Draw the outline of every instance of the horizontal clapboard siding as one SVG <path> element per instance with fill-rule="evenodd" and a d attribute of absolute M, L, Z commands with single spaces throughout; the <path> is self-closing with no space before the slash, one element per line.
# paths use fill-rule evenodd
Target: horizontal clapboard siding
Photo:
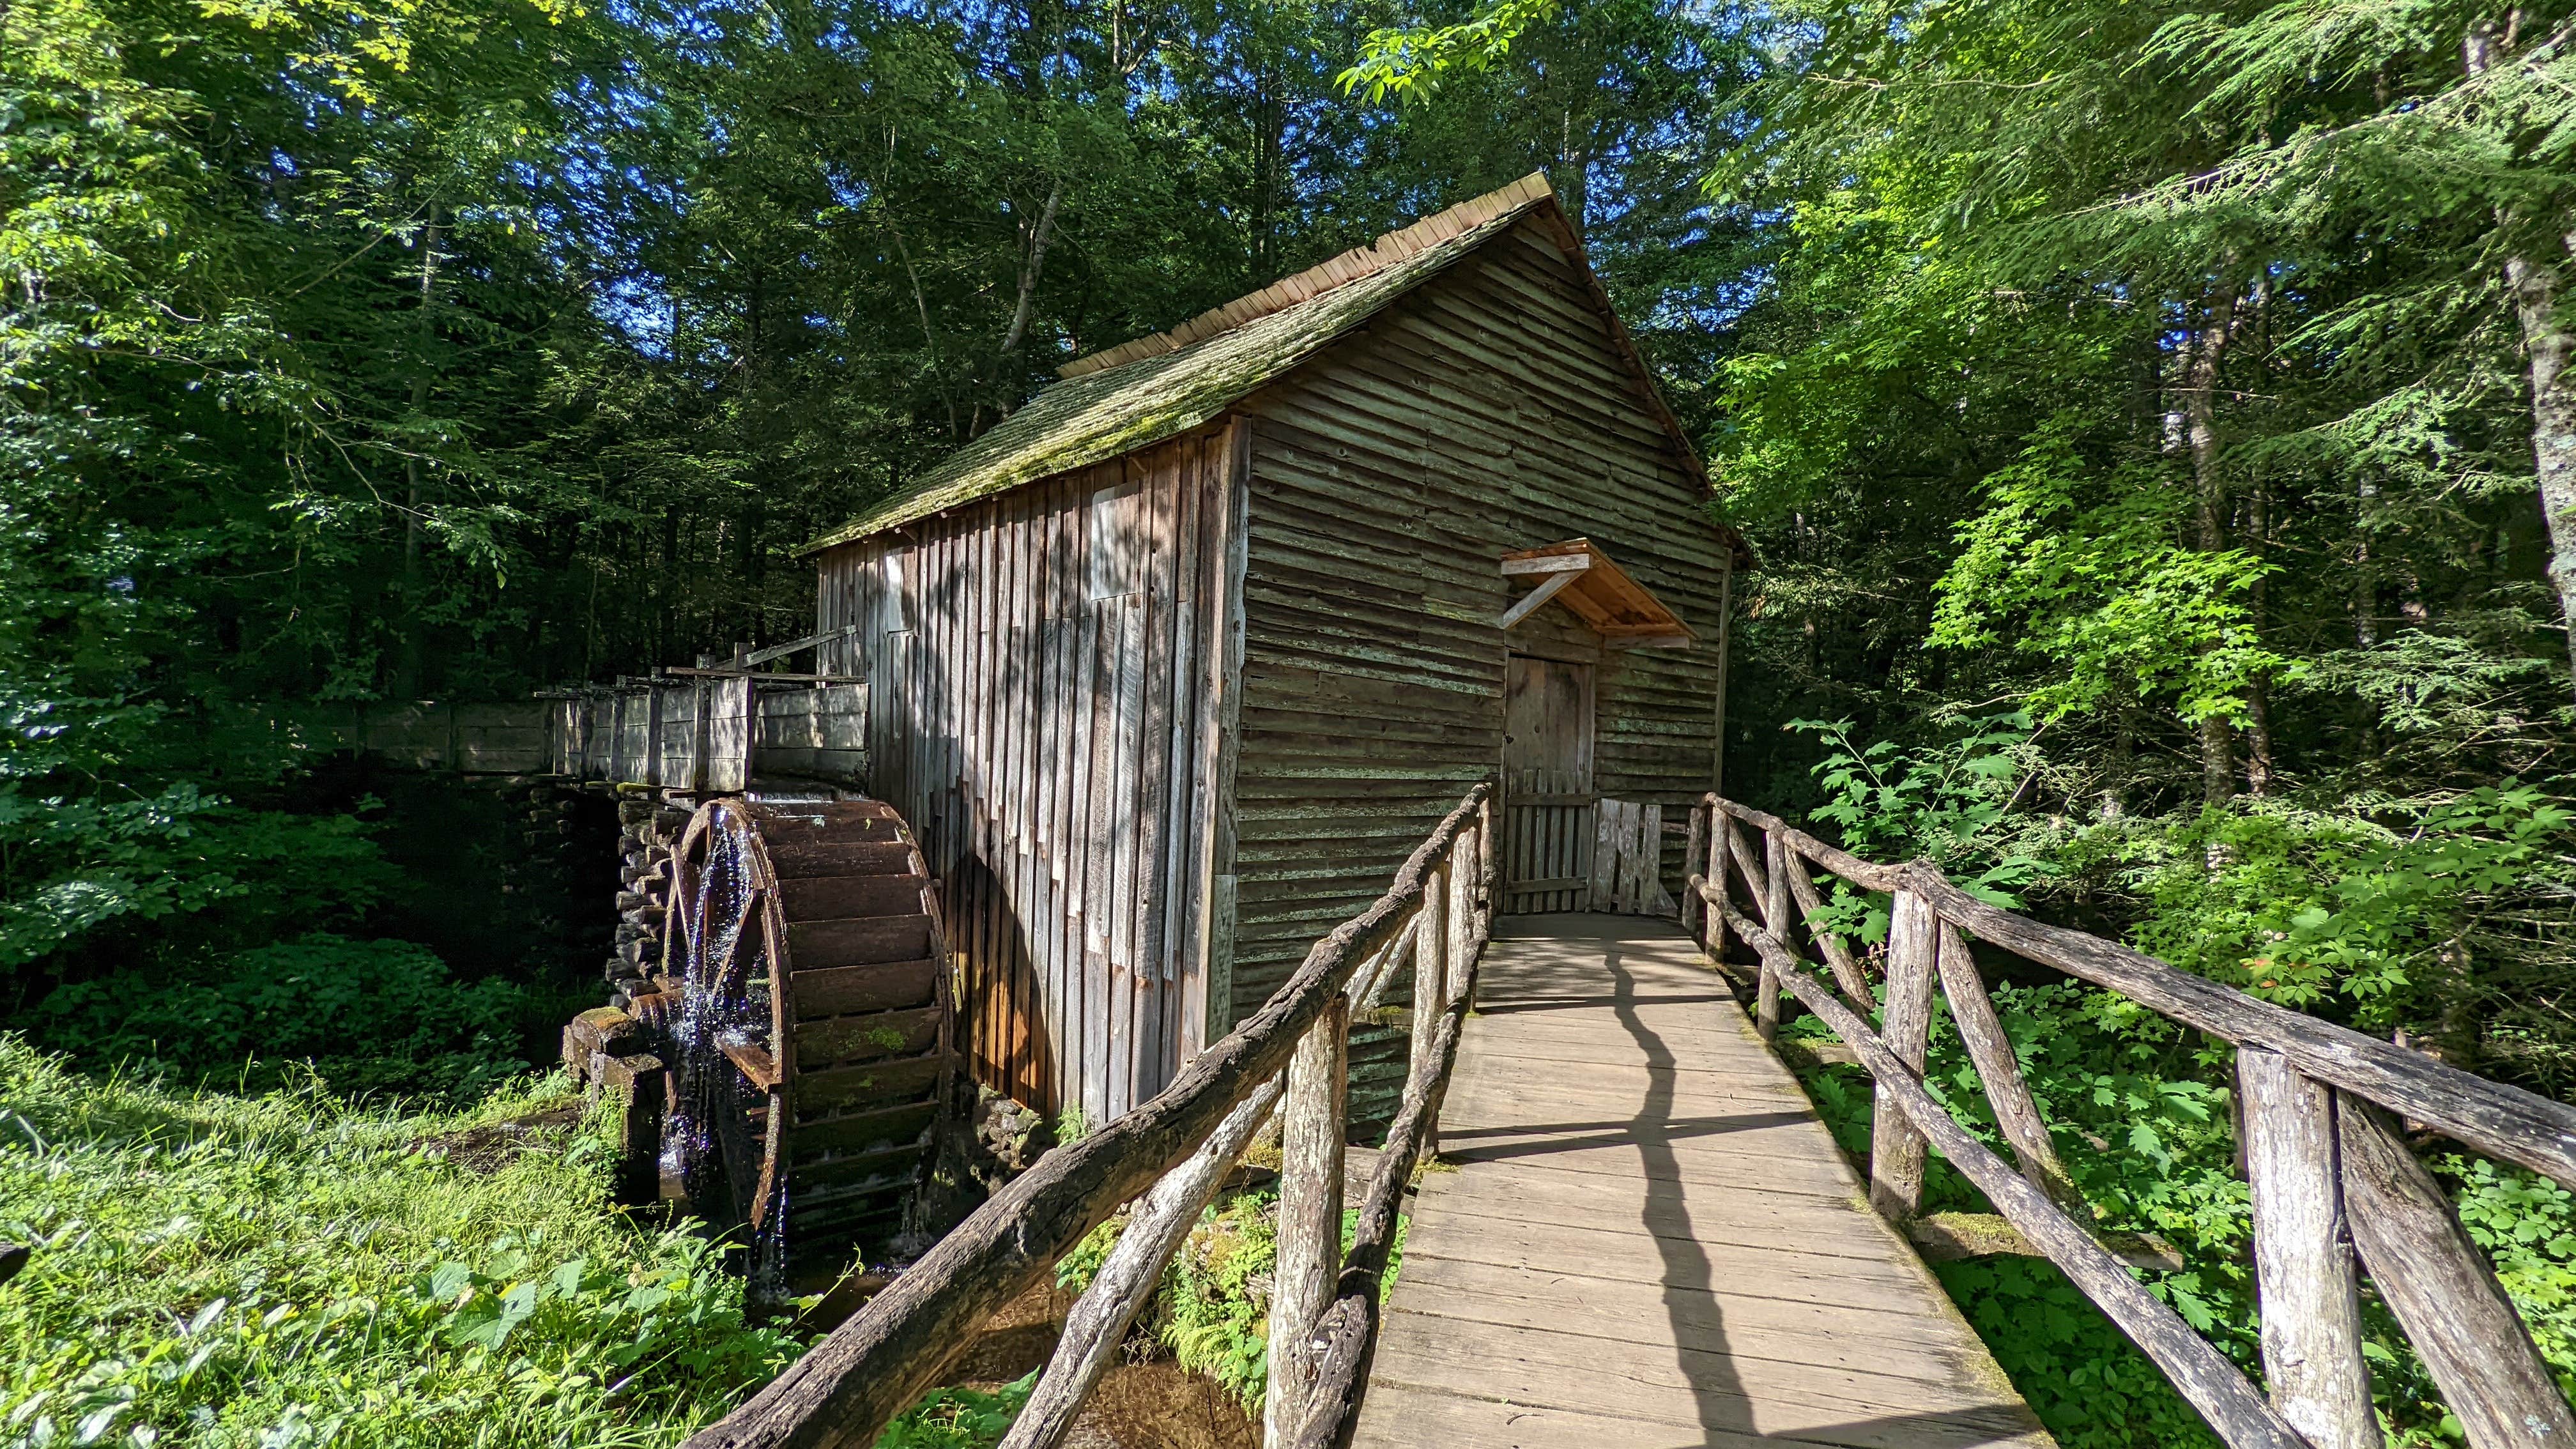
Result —
<path fill-rule="evenodd" d="M 1714 780 L 1728 548 L 1705 514 L 1704 485 L 1670 447 L 1573 266 L 1539 225 L 1526 224 L 1372 321 L 1369 329 L 1248 402 L 1252 453 L 1235 874 L 1237 923 L 1231 966 L 1230 1020 L 1251 1011 L 1283 982 L 1315 937 L 1366 905 L 1457 797 L 1499 765 L 1504 660 L 1510 648 L 1598 661 L 1596 784 L 1606 796 L 1663 803 L 1669 821 Z M 1605 650 L 1563 610 L 1546 607 L 1507 636 L 1493 624 L 1517 593 L 1497 571 L 1502 552 L 1586 536 L 1679 615 L 1699 638 L 1689 649 Z M 1386 1106 L 1390 1042 L 1354 1042 L 1355 1114 Z M 1679 888 L 1681 843 L 1665 849 L 1666 884 Z"/>
<path fill-rule="evenodd" d="M 1224 629 L 1239 468 L 1235 442 L 1222 426 L 829 551 L 820 560 L 819 628 L 861 627 L 826 646 L 822 669 L 869 680 L 871 789 L 911 821 L 935 877 L 961 982 L 962 1035 L 978 1080 L 1048 1112 L 1074 1106 L 1096 1124 L 1155 1094 L 1199 1043 L 1208 1014 L 1207 886 L 1215 815 Z"/>

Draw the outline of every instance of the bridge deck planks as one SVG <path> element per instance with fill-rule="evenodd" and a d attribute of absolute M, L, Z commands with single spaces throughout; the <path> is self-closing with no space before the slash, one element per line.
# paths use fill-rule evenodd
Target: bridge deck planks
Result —
<path fill-rule="evenodd" d="M 1865 1449 L 2041 1448 L 2052 1443 L 1911 1249 L 1867 1207 L 1864 1188 L 1807 1102 L 1691 942 L 1672 926 L 1634 918 L 1566 914 L 1500 920 L 1442 1118 L 1442 1158 L 1457 1168 L 1424 1176 L 1355 1441 L 1373 1449 L 1432 1444 L 1468 1449 L 1596 1449 L 1813 1444 Z"/>

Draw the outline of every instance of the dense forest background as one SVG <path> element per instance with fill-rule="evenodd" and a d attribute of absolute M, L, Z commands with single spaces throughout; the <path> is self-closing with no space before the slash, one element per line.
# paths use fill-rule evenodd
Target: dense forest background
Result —
<path fill-rule="evenodd" d="M 1637 0 L 1025 0 L 0 0 L 0 1019 L 50 1045 L 193 1072 L 332 1045 L 517 1061 L 557 1007 L 545 984 L 431 950 L 385 785 L 321 767 L 297 720 L 367 700 L 500 698 L 802 632 L 811 594 L 794 548 L 1007 413 L 1070 355 L 1164 326 L 1436 208 L 1546 167 L 1720 484 L 1710 508 L 1746 530 L 1763 564 L 1742 592 L 1728 743 L 1729 793 L 1820 822 L 1873 854 L 1924 853 L 1998 898 L 2138 944 L 2231 983 L 2562 1097 L 2576 1084 L 2576 863 L 2567 597 L 2576 569 L 2576 11 L 2451 0 L 2033 0 L 1725 6 Z M 2224 1131 L 2226 1067 L 2203 1044 L 2036 985 L 2016 1000 L 2052 1110 L 2120 1132 L 2146 1166 L 2086 1185 L 2210 1263 L 2160 1284 L 2251 1360 Z M 2069 1443 L 2182 1443 L 2195 1430 L 2129 1360 L 2041 1405 Z M 2549 1226 L 2507 1280 L 2559 1304 L 2543 1346 L 2576 1375 L 2576 1220 L 2562 1194 L 2495 1212 Z M 2028 1367 L 2112 1361 L 2116 1340 L 2010 1309 L 2063 1289 L 1972 1264 Z M 2442 1432 L 2420 1382 L 2397 1377 L 2391 1422 Z"/>
<path fill-rule="evenodd" d="M 1314 5 L 569 4 L 474 0 L 347 5 L 36 0 L 0 8 L 0 710 L 0 1010 L 98 1029 L 89 990 L 46 1017 L 55 988 L 118 975 L 220 977 L 245 949 L 376 926 L 407 886 L 381 849 L 397 815 L 315 771 L 298 712 L 373 700 L 506 698 L 804 630 L 811 574 L 794 549 L 1005 414 L 1071 354 L 1167 325 L 1441 206 L 1548 165 L 1591 217 L 1626 306 L 1697 377 L 1744 271 L 1696 180 L 1716 142 L 1710 108 L 1742 79 L 1742 52 L 1717 19 L 1640 4 L 1570 18 L 1521 72 L 1453 87 L 1432 107 L 1351 104 L 1333 82 L 1391 10 Z M 332 946 L 302 966 L 365 983 L 364 953 Z"/>
<path fill-rule="evenodd" d="M 207 963 L 365 922 L 400 887 L 361 792 L 313 779 L 298 710 L 391 698 L 501 698 L 798 631 L 810 600 L 796 546 L 1005 414 L 1068 355 L 1170 323 L 1437 207 L 1546 166 L 1721 483 L 1712 507 L 1751 531 L 1765 565 L 1745 593 L 1729 749 L 1735 792 L 1793 810 L 1837 805 L 1864 844 L 1919 851 L 2242 983 L 2538 1084 L 2570 1080 L 2567 830 L 2551 795 L 2568 767 L 2569 651 L 2538 462 L 2576 502 L 2575 341 L 2556 304 L 2576 219 L 2565 8 L 2313 0 L 2216 10 L 2082 3 L 1748 9 L 1612 0 L 1439 13 L 1378 4 L 698 2 L 19 0 L 0 20 L 0 711 L 0 986 L 15 1017 L 67 982 Z M 1811 772 L 1846 747 L 1862 769 Z"/>

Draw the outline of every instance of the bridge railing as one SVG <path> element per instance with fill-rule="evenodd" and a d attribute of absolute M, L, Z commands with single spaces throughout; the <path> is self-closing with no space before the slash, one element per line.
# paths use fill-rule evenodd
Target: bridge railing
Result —
<path fill-rule="evenodd" d="M 1854 858 L 1773 816 L 1711 794 L 1693 812 L 1684 925 L 1731 932 L 1758 955 L 1757 1027 L 1770 1038 L 1785 989 L 1851 1047 L 1876 1084 L 1869 1195 L 1879 1212 L 1900 1223 L 1920 1211 L 1927 1142 L 1952 1162 L 2164 1371 L 2223 1441 L 2236 1449 L 2377 1449 L 2383 1442 L 2363 1357 L 2355 1253 L 2477 1448 L 2576 1444 L 2576 1421 L 2519 1316 L 2440 1188 L 2411 1152 L 2392 1113 L 2576 1188 L 2576 1109 L 2212 982 L 2119 944 L 2002 910 L 1970 896 L 1926 863 L 1886 866 Z M 1967 933 L 2124 997 L 2236 1046 L 2243 1155 L 2251 1192 L 2261 1344 L 2269 1397 L 2149 1291 L 2095 1235 L 1968 952 Z M 1957 1123 L 1923 1086 L 1931 1002 L 1937 981 L 2016 1165 L 2009 1165 Z M 1882 1004 L 1848 949 L 1824 921 L 1814 869 L 1893 897 Z M 1797 943 L 1800 924 L 1842 994 L 1819 978 Z"/>
<path fill-rule="evenodd" d="M 1478 784 L 1416 848 L 1375 903 L 1316 942 L 1291 978 L 1233 1032 L 1193 1059 L 1163 1092 L 1080 1141 L 1056 1148 L 983 1205 L 887 1287 L 734 1413 L 688 1440 L 686 1449 L 814 1449 L 872 1445 L 890 1420 L 932 1388 L 986 1318 L 1049 1274 L 1057 1260 L 1124 1205 L 1134 1205 L 1121 1238 L 1071 1313 L 1054 1355 L 1006 1440 L 1004 1449 L 1051 1449 L 1062 1441 L 1173 1253 L 1274 1108 L 1283 1126 L 1277 1255 L 1271 1313 L 1266 1443 L 1316 1449 L 1348 1442 L 1375 1342 L 1378 1289 L 1412 1168 L 1432 1141 L 1490 925 L 1492 784 Z M 1347 1030 L 1354 1006 L 1379 996 L 1408 959 L 1412 966 L 1414 1035 L 1406 1092 L 1372 1176 L 1350 1252 L 1340 1250 Z"/>
<path fill-rule="evenodd" d="M 659 669 L 650 677 L 620 679 L 616 684 L 548 692 L 544 738 L 545 769 L 574 778 L 651 785 L 703 793 L 729 793 L 747 789 L 757 773 L 864 786 L 867 777 L 868 689 L 854 676 L 776 672 L 761 666 L 840 636 L 837 630 L 760 651 L 738 644 L 730 659 L 707 654 L 696 667 Z"/>

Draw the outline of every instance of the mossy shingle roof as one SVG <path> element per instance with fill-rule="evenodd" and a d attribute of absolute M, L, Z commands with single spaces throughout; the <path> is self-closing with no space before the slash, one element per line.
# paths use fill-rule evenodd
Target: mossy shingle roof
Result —
<path fill-rule="evenodd" d="M 1221 416 L 1235 402 L 1306 361 L 1337 338 L 1554 197 L 1543 176 L 1535 176 L 1397 233 L 1174 329 L 1078 362 L 1004 421 L 876 507 L 807 546 L 808 553 L 864 538 L 1033 481 L 1103 461 L 1179 435 Z"/>

